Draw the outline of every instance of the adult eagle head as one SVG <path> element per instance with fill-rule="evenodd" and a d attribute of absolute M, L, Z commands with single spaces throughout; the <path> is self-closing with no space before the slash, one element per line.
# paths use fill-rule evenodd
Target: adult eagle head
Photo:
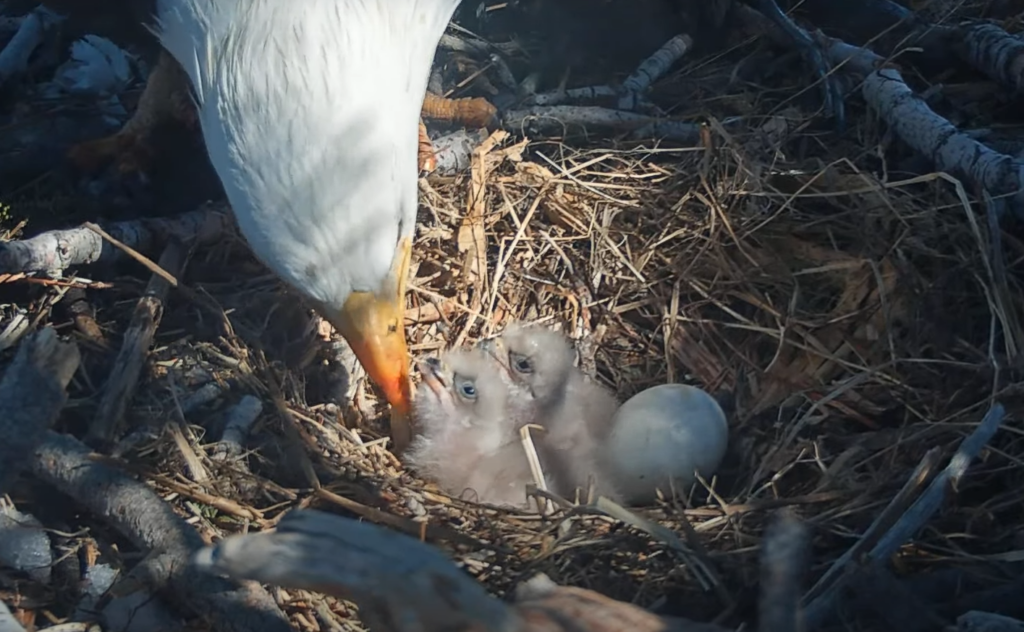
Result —
<path fill-rule="evenodd" d="M 406 418 L 410 405 L 409 357 L 404 332 L 404 289 L 418 202 L 417 140 L 419 115 L 436 46 L 460 0 L 157 0 L 155 34 L 190 77 L 209 157 L 222 182 L 242 232 L 258 259 L 317 306 L 321 314 L 347 339 L 370 377 L 380 386 L 393 407 L 392 434 L 400 450 L 409 438 Z"/>

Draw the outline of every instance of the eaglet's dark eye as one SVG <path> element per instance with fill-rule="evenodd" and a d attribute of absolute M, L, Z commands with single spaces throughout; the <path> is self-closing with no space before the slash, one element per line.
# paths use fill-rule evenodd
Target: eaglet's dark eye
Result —
<path fill-rule="evenodd" d="M 477 394 L 477 390 L 473 382 L 467 380 L 459 383 L 457 387 L 459 395 L 466 399 L 472 400 L 476 398 Z"/>
<path fill-rule="evenodd" d="M 517 372 L 527 374 L 532 373 L 534 369 L 532 361 L 527 357 L 520 354 L 510 353 L 510 362 L 512 366 Z"/>

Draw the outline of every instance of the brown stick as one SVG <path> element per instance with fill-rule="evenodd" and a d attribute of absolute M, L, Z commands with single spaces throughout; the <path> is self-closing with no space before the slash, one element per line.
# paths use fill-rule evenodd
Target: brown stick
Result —
<path fill-rule="evenodd" d="M 107 382 L 98 408 L 87 436 L 87 442 L 95 446 L 106 445 L 113 440 L 117 427 L 121 421 L 136 387 L 149 350 L 161 320 L 170 285 L 163 274 L 153 274 L 144 294 L 136 306 L 130 323 L 124 335 L 121 347 Z M 159 266 L 176 279 L 185 265 L 186 249 L 180 242 L 172 241 L 166 248 L 159 261 Z"/>
<path fill-rule="evenodd" d="M 60 341 L 52 328 L 48 327 L 26 337 L 21 343 L 13 362 L 8 366 L 0 386 L 0 446 L 0 494 L 4 491 L 11 478 L 29 465 L 31 454 L 58 417 L 67 399 L 66 388 L 79 365 L 80 355 L 77 345 Z"/>
<path fill-rule="evenodd" d="M 95 461 L 89 449 L 74 438 L 50 432 L 34 453 L 33 474 L 107 522 L 141 550 L 158 552 L 167 575 L 158 572 L 154 580 L 158 583 L 166 577 L 169 598 L 182 610 L 203 616 L 211 629 L 238 632 L 291 632 L 287 620 L 267 593 L 259 586 L 251 583 L 239 584 L 198 572 L 189 562 L 190 557 L 205 544 L 199 534 L 181 518 L 147 485 L 109 466 Z"/>

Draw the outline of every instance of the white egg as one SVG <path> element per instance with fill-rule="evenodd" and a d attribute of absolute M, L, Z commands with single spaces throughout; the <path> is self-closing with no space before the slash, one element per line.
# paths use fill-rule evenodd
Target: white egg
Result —
<path fill-rule="evenodd" d="M 617 486 L 627 502 L 634 505 L 650 504 L 655 500 L 657 488 L 668 497 L 673 488 L 684 493 L 695 480 L 695 472 L 706 478 L 712 476 L 717 469 L 725 453 L 728 441 L 728 425 L 724 412 L 712 396 L 699 388 L 681 384 L 665 384 L 646 389 L 625 402 L 616 412 L 611 432 L 604 445 L 606 461 L 614 472 Z"/>

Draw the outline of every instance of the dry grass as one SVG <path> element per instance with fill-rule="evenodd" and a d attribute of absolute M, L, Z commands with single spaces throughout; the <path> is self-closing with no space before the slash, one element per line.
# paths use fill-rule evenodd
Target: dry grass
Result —
<path fill-rule="evenodd" d="M 555 321 L 578 342 L 582 364 L 624 398 L 657 382 L 686 381 L 732 397 L 733 454 L 712 487 L 637 512 L 682 535 L 692 526 L 719 587 L 704 588 L 671 544 L 605 516 L 569 508 L 548 519 L 490 508 L 447 496 L 407 473 L 385 447 L 381 409 L 363 381 L 356 382 L 350 409 L 315 404 L 337 388 L 323 356 L 311 362 L 307 314 L 250 258 L 239 240 L 195 254 L 184 280 L 220 305 L 220 315 L 174 294 L 127 422 L 150 431 L 123 453 L 123 464 L 149 481 L 205 534 L 215 538 L 247 527 L 268 527 L 292 507 L 313 505 L 359 516 L 435 540 L 499 595 L 534 572 L 646 606 L 667 600 L 690 617 L 734 621 L 749 617 L 760 532 L 769 509 L 791 504 L 815 528 L 813 575 L 818 576 L 855 541 L 930 449 L 939 446 L 947 457 L 996 397 L 1017 417 L 1021 306 L 1019 276 L 1021 242 L 1004 232 L 1002 261 L 993 258 L 992 237 L 976 200 L 940 176 L 900 175 L 883 130 L 865 112 L 854 112 L 846 141 L 810 134 L 794 108 L 767 104 L 749 86 L 727 87 L 728 62 L 699 60 L 665 83 L 669 93 L 698 78 L 727 88 L 712 99 L 689 98 L 689 109 L 710 114 L 705 146 L 697 150 L 603 138 L 526 140 L 498 135 L 476 155 L 471 174 L 424 180 L 407 325 L 412 347 L 419 356 L 473 342 L 516 319 Z M 1020 430 L 1011 422 L 1000 433 L 924 533 L 901 550 L 896 567 L 908 575 L 959 565 L 981 573 L 989 556 L 1015 550 L 1022 500 Z M 125 276 L 104 275 L 114 288 L 90 293 L 104 340 L 60 308 L 68 288 L 35 286 L 19 289 L 19 303 L 36 323 L 50 323 L 81 342 L 85 358 L 61 429 L 74 432 L 87 423 L 145 276 L 138 267 Z M 210 461 L 206 438 L 245 392 L 265 401 L 245 467 Z M 186 446 L 212 474 L 201 484 L 186 474 L 182 444 L 172 440 L 183 399 L 210 382 L 220 385 L 220 396 L 185 413 Z M 275 595 L 300 629 L 316 629 L 316 596 L 278 590 Z M 77 516 L 73 524 L 93 527 L 78 543 L 97 541 L 114 565 L 121 563 L 102 526 Z M 763 114 L 736 126 L 719 123 L 738 110 Z M 342 604 L 331 604 L 345 628 L 356 626 Z M 0 331 L 14 315 L 15 305 L 0 307 Z M 45 498 L 25 496 L 23 508 L 50 504 Z"/>

